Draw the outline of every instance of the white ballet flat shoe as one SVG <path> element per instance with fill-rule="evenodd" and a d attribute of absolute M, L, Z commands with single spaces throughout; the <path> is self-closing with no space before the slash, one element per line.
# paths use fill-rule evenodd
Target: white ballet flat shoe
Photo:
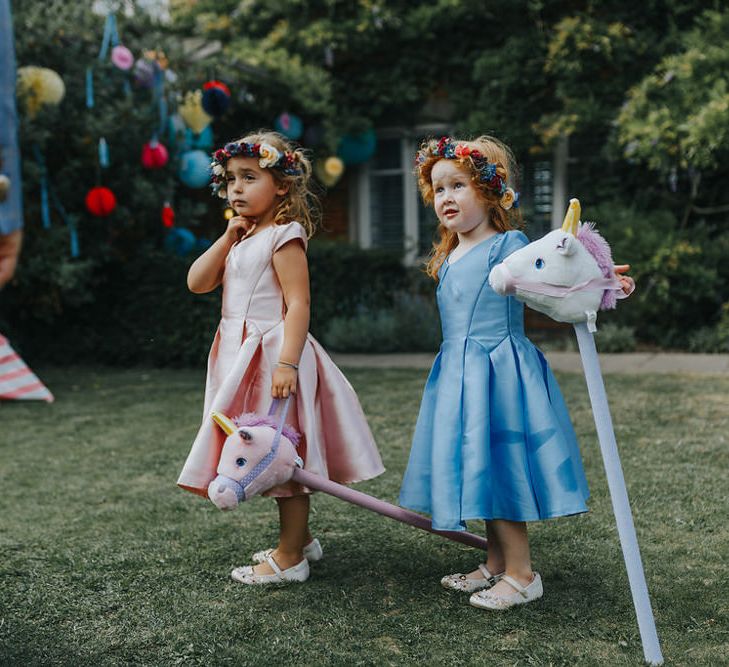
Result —
<path fill-rule="evenodd" d="M 482 572 L 483 578 L 468 578 L 466 574 L 459 573 L 448 575 L 443 577 L 440 582 L 443 587 L 453 590 L 470 593 L 490 588 L 502 579 L 503 573 L 494 575 L 487 569 L 485 563 L 480 563 L 477 568 Z"/>
<path fill-rule="evenodd" d="M 303 556 L 310 562 L 315 562 L 321 560 L 323 557 L 323 550 L 318 539 L 314 538 L 311 542 L 303 547 Z M 251 558 L 254 563 L 261 563 L 265 561 L 267 557 L 273 553 L 274 549 L 270 548 L 271 549 L 262 550 L 254 553 Z"/>
<path fill-rule="evenodd" d="M 514 593 L 506 595 L 502 594 L 498 594 L 491 590 L 480 591 L 471 595 L 469 602 L 472 606 L 484 609 L 502 611 L 517 605 L 524 604 L 543 597 L 543 587 L 540 575 L 534 571 L 534 576 L 531 583 L 525 587 L 508 575 L 502 575 L 502 580 L 506 582 L 514 589 Z"/>
<path fill-rule="evenodd" d="M 253 571 L 253 566 L 244 566 L 236 568 L 231 572 L 231 578 L 236 582 L 248 585 L 261 585 L 300 582 L 306 581 L 309 577 L 310 572 L 308 560 L 305 558 L 297 564 L 287 569 L 282 570 L 275 561 L 272 556 L 268 555 L 265 560 L 270 566 L 274 570 L 274 574 L 258 574 Z"/>

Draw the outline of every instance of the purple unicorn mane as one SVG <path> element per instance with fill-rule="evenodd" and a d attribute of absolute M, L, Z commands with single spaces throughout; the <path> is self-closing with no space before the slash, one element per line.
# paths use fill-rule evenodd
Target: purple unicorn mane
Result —
<path fill-rule="evenodd" d="M 602 273 L 605 278 L 614 278 L 614 266 L 610 247 L 608 243 L 595 229 L 594 223 L 587 222 L 581 224 L 577 233 L 577 238 L 596 261 Z M 600 310 L 615 309 L 617 300 L 615 289 L 606 289 L 603 294 L 600 306 Z"/>
<path fill-rule="evenodd" d="M 255 413 L 244 413 L 233 419 L 234 424 L 239 428 L 245 427 L 266 426 L 270 427 L 275 431 L 278 427 L 278 423 L 275 417 L 263 415 Z M 282 431 L 282 435 L 289 439 L 296 448 L 301 440 L 301 434 L 288 424 L 285 424 Z"/>

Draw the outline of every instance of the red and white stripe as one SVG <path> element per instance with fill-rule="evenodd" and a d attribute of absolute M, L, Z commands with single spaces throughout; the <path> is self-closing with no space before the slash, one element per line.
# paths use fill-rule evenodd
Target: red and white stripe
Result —
<path fill-rule="evenodd" d="M 52 394 L 30 369 L 13 349 L 6 338 L 0 334 L 0 400 L 43 400 L 51 403 L 54 399 Z"/>

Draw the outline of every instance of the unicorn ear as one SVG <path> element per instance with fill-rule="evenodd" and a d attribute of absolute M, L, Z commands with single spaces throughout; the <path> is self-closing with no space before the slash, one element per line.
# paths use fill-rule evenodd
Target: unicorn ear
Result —
<path fill-rule="evenodd" d="M 581 213 L 581 208 L 579 200 L 575 198 L 570 200 L 569 207 L 565 216 L 561 230 L 576 235 Z"/>
<path fill-rule="evenodd" d="M 557 253 L 568 256 L 573 255 L 577 248 L 576 243 L 578 243 L 577 239 L 573 236 L 565 234 L 562 237 L 556 247 Z"/>
<path fill-rule="evenodd" d="M 229 436 L 237 431 L 236 427 L 232 420 L 225 415 L 219 412 L 215 411 L 211 415 L 213 421 L 219 425 L 225 433 L 225 434 Z"/>

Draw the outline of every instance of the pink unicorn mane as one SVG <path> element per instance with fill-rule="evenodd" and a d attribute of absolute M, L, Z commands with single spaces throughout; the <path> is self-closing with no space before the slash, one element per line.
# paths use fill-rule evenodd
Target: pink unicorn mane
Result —
<path fill-rule="evenodd" d="M 614 278 L 614 266 L 610 247 L 608 243 L 595 229 L 594 223 L 587 222 L 580 224 L 577 234 L 577 238 L 596 261 L 602 273 L 605 278 Z M 600 306 L 600 310 L 615 309 L 617 300 L 615 289 L 606 289 L 603 294 Z"/>
<path fill-rule="evenodd" d="M 277 419 L 271 416 L 262 415 L 255 413 L 244 413 L 233 419 L 234 424 L 239 428 L 245 427 L 266 426 L 270 427 L 275 431 L 278 427 L 278 423 Z M 296 448 L 301 440 L 301 434 L 288 424 L 285 424 L 282 431 L 283 436 L 289 439 Z"/>

